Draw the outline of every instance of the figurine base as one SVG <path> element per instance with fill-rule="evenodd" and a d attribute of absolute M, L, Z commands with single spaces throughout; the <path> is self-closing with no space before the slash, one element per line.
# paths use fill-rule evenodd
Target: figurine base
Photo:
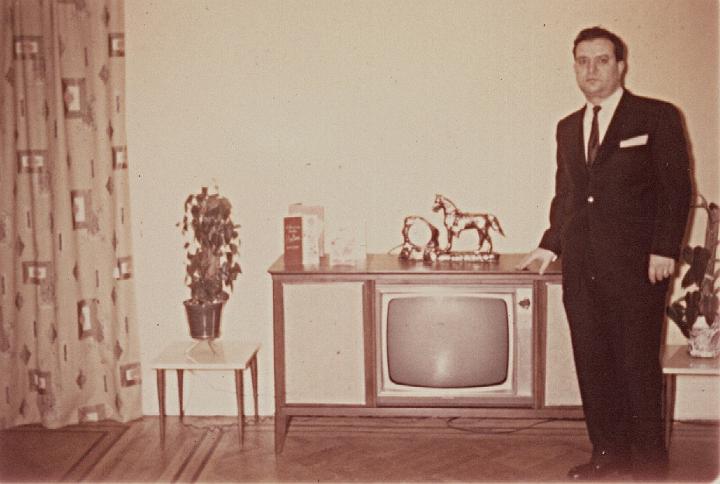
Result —
<path fill-rule="evenodd" d="M 436 262 L 482 262 L 486 263 L 495 262 L 499 260 L 500 255 L 493 252 L 452 252 L 448 253 L 442 253 L 437 255 Z"/>

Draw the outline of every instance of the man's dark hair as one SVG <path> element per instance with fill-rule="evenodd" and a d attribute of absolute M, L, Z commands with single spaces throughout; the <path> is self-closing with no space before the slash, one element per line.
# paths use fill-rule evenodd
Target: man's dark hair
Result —
<path fill-rule="evenodd" d="M 577 46 L 580 42 L 602 38 L 608 40 L 613 43 L 616 61 L 621 61 L 625 60 L 626 47 L 623 41 L 615 34 L 603 28 L 597 26 L 582 30 L 577 36 L 573 45 L 573 56 L 575 56 Z"/>

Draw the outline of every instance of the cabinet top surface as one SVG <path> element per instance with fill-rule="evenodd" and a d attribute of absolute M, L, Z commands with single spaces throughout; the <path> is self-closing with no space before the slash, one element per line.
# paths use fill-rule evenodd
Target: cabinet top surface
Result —
<path fill-rule="evenodd" d="M 364 262 L 356 265 L 330 265 L 324 258 L 318 266 L 286 265 L 281 255 L 267 271 L 274 276 L 289 275 L 302 275 L 306 276 L 319 275 L 390 275 L 394 274 L 405 275 L 451 275 L 455 274 L 476 275 L 490 275 L 520 277 L 530 279 L 555 279 L 560 275 L 561 271 L 560 261 L 552 263 L 543 276 L 537 273 L 537 264 L 532 265 L 530 270 L 516 271 L 515 266 L 521 262 L 526 254 L 501 254 L 497 262 L 437 262 L 425 265 L 422 261 L 410 261 L 400 259 L 397 255 L 387 254 L 368 254 Z"/>

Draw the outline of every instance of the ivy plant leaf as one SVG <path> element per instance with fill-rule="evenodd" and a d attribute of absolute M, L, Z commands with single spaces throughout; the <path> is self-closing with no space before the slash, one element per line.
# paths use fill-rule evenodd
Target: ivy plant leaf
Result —
<path fill-rule="evenodd" d="M 717 294 L 712 293 L 711 294 L 707 294 L 702 297 L 699 303 L 699 313 L 705 317 L 708 325 L 711 325 L 715 318 L 718 312 L 719 303 Z"/>
<path fill-rule="evenodd" d="M 684 288 L 688 287 L 694 283 L 700 287 L 704 278 L 710 256 L 710 252 L 702 246 L 695 246 L 692 251 L 692 259 L 690 267 L 683 278 L 681 285 Z"/>
<path fill-rule="evenodd" d="M 685 337 L 689 337 L 691 328 L 693 323 L 688 323 L 686 311 L 684 305 L 679 301 L 677 301 L 668 307 L 666 311 L 669 318 L 674 321 Z"/>
<path fill-rule="evenodd" d="M 693 291 L 685 294 L 685 320 L 689 328 L 692 328 L 699 314 L 699 306 L 701 298 L 701 293 L 698 291 Z"/>
<path fill-rule="evenodd" d="M 682 251 L 682 261 L 687 264 L 692 264 L 693 256 L 693 250 L 690 246 L 685 246 Z"/>
<path fill-rule="evenodd" d="M 666 313 L 669 318 L 678 325 L 682 324 L 684 320 L 685 310 L 683 306 L 680 302 L 676 302 L 666 308 Z"/>

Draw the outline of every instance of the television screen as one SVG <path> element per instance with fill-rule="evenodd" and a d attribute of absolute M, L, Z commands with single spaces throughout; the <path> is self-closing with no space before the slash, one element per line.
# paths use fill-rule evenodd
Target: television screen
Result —
<path fill-rule="evenodd" d="M 388 302 L 386 341 L 389 379 L 396 384 L 432 388 L 460 388 L 499 385 L 507 380 L 510 352 L 508 307 L 503 297 L 460 295 L 423 295 L 393 298 Z"/>

